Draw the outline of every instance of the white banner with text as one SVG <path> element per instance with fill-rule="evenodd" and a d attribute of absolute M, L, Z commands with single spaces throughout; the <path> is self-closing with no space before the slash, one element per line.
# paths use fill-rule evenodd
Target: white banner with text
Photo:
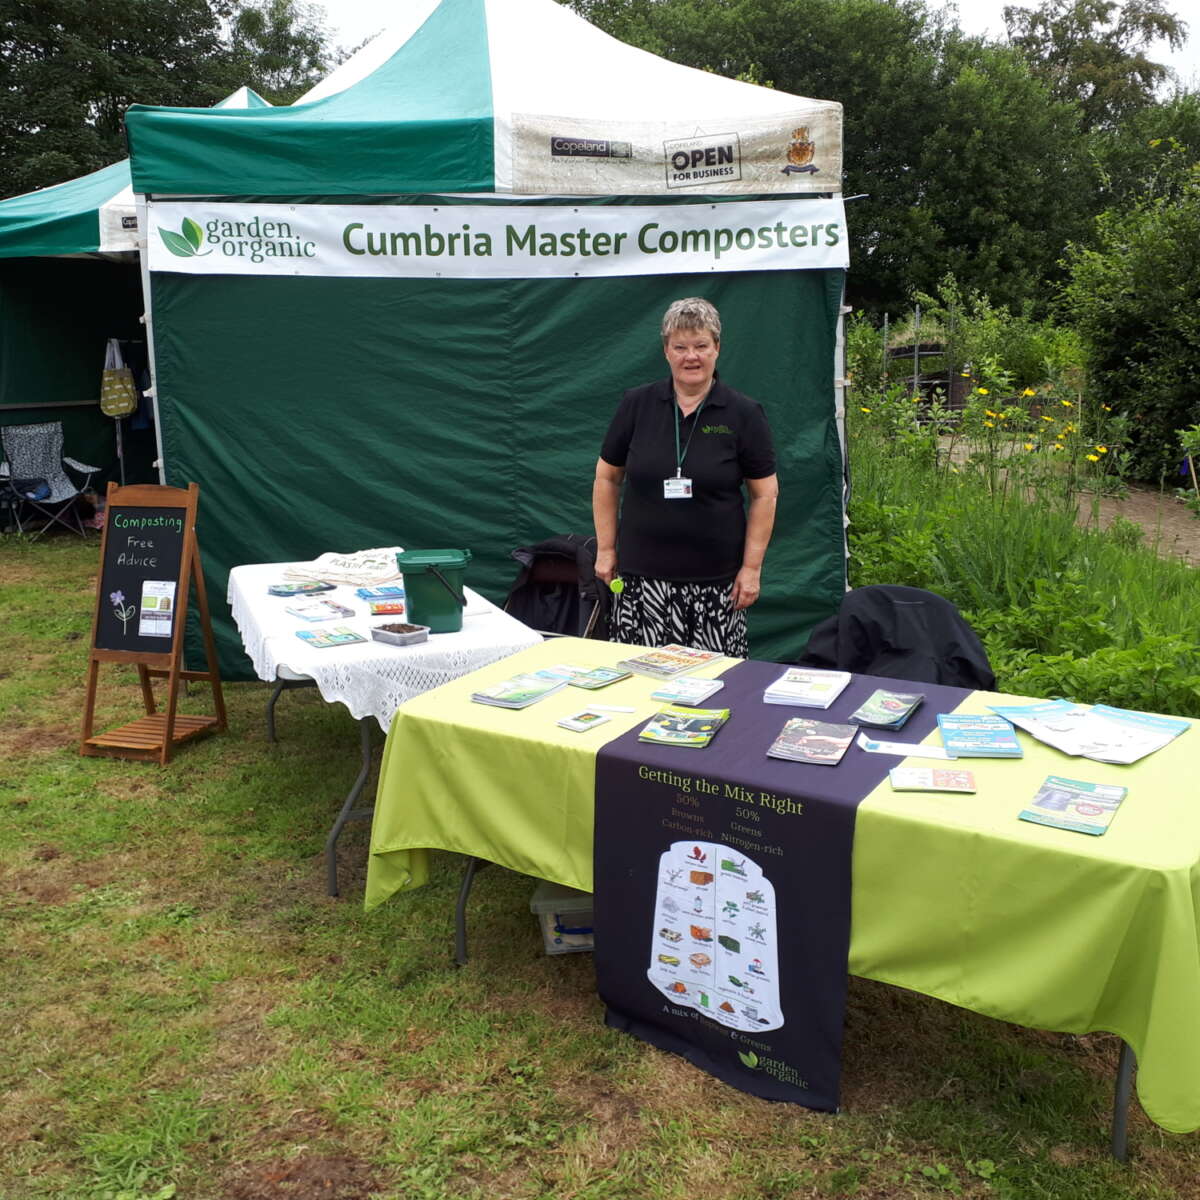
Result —
<path fill-rule="evenodd" d="M 458 278 L 559 278 L 848 267 L 848 242 L 843 204 L 839 197 L 674 205 L 439 205 L 399 206 L 226 203 L 202 200 L 148 203 L 149 266 L 152 271 L 213 275 Z"/>

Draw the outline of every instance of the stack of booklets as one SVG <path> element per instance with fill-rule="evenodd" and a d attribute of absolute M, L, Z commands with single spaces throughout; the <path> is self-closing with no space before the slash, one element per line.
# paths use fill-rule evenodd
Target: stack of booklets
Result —
<path fill-rule="evenodd" d="M 300 600 L 286 607 L 286 612 L 310 622 L 317 622 L 334 619 L 341 619 L 354 616 L 354 610 L 324 598 Z"/>
<path fill-rule="evenodd" d="M 548 670 L 520 674 L 495 684 L 484 687 L 472 694 L 471 699 L 476 702 L 511 709 L 523 709 L 566 687 L 567 678 Z"/>
<path fill-rule="evenodd" d="M 697 706 L 702 704 L 725 686 L 722 680 L 699 679 L 685 676 L 663 683 L 651 693 L 651 699 L 675 705 Z"/>
<path fill-rule="evenodd" d="M 829 707 L 851 681 L 851 674 L 847 672 L 795 667 L 787 670 L 765 690 L 763 698 L 765 703 L 825 709 Z"/>
<path fill-rule="evenodd" d="M 569 685 L 589 690 L 597 690 L 630 677 L 630 671 L 617 667 L 595 667 L 591 668 L 578 668 L 574 669 L 569 679 Z"/>
<path fill-rule="evenodd" d="M 827 765 L 838 765 L 857 730 L 856 726 L 823 722 L 811 718 L 797 717 L 787 721 L 780 733 L 767 752 L 768 757 Z"/>
<path fill-rule="evenodd" d="M 1127 792 L 1125 786 L 1100 784 L 1055 776 L 1048 776 L 1026 808 L 1018 814 L 1020 819 L 1049 826 L 1097 836 L 1105 833 Z"/>
<path fill-rule="evenodd" d="M 668 745 L 696 748 L 702 748 L 708 745 L 717 732 L 730 716 L 730 709 L 711 709 L 668 707 L 659 712 L 648 722 L 639 735 L 639 741 Z"/>
<path fill-rule="evenodd" d="M 355 594 L 361 599 L 367 601 L 372 615 L 402 615 L 405 611 L 405 596 L 404 587 L 397 585 L 386 585 L 375 587 L 358 587 Z"/>
<path fill-rule="evenodd" d="M 1100 704 L 1088 707 L 1061 699 L 1024 705 L 1008 706 L 992 706 L 992 711 L 1030 733 L 1039 740 L 1067 754 L 1109 763 L 1130 764 L 1162 748 L 1190 727 L 1190 722 L 1182 719 L 1135 712 Z"/>
<path fill-rule="evenodd" d="M 945 750 L 951 758 L 966 757 L 984 757 L 1017 758 L 1024 756 L 1012 725 L 1001 716 L 989 714 L 938 714 L 937 720 Z"/>
<path fill-rule="evenodd" d="M 924 700 L 924 693 L 899 693 L 878 688 L 848 719 L 861 725 L 888 730 L 899 730 Z"/>
<path fill-rule="evenodd" d="M 659 679 L 669 679 L 722 658 L 720 653 L 694 649 L 676 644 L 670 644 L 661 648 L 648 651 L 621 661 L 616 665 L 629 671 Z"/>

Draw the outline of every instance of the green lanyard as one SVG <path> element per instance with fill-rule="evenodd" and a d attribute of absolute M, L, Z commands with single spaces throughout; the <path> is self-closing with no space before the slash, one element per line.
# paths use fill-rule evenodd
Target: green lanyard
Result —
<path fill-rule="evenodd" d="M 678 401 L 674 401 L 675 431 L 675 450 L 677 462 L 676 478 L 680 478 L 682 473 L 682 466 L 692 439 L 699 423 L 699 415 L 707 399 L 707 393 L 695 411 L 696 421 L 680 454 L 680 423 Z"/>

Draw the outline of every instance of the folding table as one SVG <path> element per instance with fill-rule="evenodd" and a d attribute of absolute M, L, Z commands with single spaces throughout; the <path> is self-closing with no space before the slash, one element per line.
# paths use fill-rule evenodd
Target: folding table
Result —
<path fill-rule="evenodd" d="M 1118 1035 L 1138 1056 L 1138 1097 L 1151 1120 L 1174 1133 L 1200 1129 L 1200 817 L 1196 781 L 1200 768 L 1200 732 L 1194 728 L 1132 767 L 1064 756 L 1022 734 L 1023 760 L 971 759 L 979 790 L 972 796 L 893 791 L 886 782 L 863 798 L 856 815 L 849 970 L 853 974 L 915 990 L 983 1014 L 1030 1027 L 1079 1034 L 1102 1030 Z M 367 908 L 426 880 L 426 849 L 454 851 L 591 892 L 595 748 L 644 721 L 660 706 L 648 698 L 654 681 L 636 677 L 591 695 L 569 688 L 523 711 L 507 711 L 469 702 L 472 689 L 556 661 L 608 666 L 630 653 L 627 646 L 560 638 L 413 699 L 397 712 L 386 744 L 377 794 L 366 890 Z M 1127 785 L 1129 794 L 1105 836 L 1093 837 L 1019 821 L 1017 814 L 1048 774 Z M 587 702 L 582 696 L 636 707 L 586 735 L 559 729 L 556 720 Z M 1122 1089 L 1128 1088 L 1133 1057 L 1125 1052 L 1120 1072 L 1113 1152 L 1124 1151 Z M 964 691 L 957 712 L 984 712 L 989 702 L 1020 702 L 1020 697 Z M 763 704 L 761 718 L 779 727 L 795 710 Z M 803 771 L 832 769 L 796 763 L 800 790 Z M 845 719 L 838 702 L 824 716 Z M 680 750 L 689 763 L 705 751 Z M 729 660 L 699 675 L 728 669 Z"/>

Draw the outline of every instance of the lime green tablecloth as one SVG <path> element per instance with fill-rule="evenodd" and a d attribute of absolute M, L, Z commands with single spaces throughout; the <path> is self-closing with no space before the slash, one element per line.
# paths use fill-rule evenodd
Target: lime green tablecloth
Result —
<path fill-rule="evenodd" d="M 973 762 L 977 795 L 896 794 L 885 782 L 858 809 L 854 854 L 850 969 L 854 974 L 919 991 L 975 1011 L 1024 1025 L 1073 1033 L 1103 1030 L 1120 1035 L 1138 1055 L 1137 1090 L 1144 1109 L 1157 1124 L 1176 1133 L 1200 1128 L 1200 734 L 1194 729 L 1134 767 L 1116 767 L 1067 757 L 1022 735 L 1026 758 Z M 557 638 L 405 703 L 396 714 L 384 756 L 372 836 L 366 902 L 368 908 L 426 880 L 426 847 L 458 851 L 587 891 L 591 890 L 594 755 L 600 745 L 646 719 L 659 706 L 648 699 L 654 682 L 636 677 L 592 694 L 570 688 L 522 712 L 470 703 L 470 691 L 518 672 L 560 662 L 608 666 L 628 654 L 628 646 Z M 1127 785 L 1131 791 L 1106 835 L 1096 838 L 1019 821 L 1015 816 L 1048 773 Z M 557 728 L 556 719 L 587 704 L 589 699 L 637 708 L 584 735 Z M 982 711 L 999 696 L 976 692 L 959 711 Z M 700 674 L 717 674 L 732 664 L 727 659 Z"/>

